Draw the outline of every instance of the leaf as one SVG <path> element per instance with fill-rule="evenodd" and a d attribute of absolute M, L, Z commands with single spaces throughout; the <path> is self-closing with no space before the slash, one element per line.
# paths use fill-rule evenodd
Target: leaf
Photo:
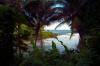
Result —
<path fill-rule="evenodd" d="M 52 49 L 54 53 L 57 52 L 56 44 L 53 40 L 52 42 Z"/>
<path fill-rule="evenodd" d="M 28 23 L 24 15 L 18 12 L 15 12 L 14 20 L 16 23 L 23 24 L 28 24 Z"/>
<path fill-rule="evenodd" d="M 32 39 L 31 37 L 30 40 L 33 47 L 33 53 L 32 51 L 31 56 L 36 57 L 40 56 L 41 53 L 39 48 L 38 48 Z"/>
<path fill-rule="evenodd" d="M 61 23 L 57 25 L 55 29 L 56 29 L 61 26 L 61 25 L 65 23 L 66 22 L 61 22 Z"/>
<path fill-rule="evenodd" d="M 64 49 L 65 47 L 65 52 L 68 53 L 69 51 L 66 45 L 65 46 L 61 40 L 60 42 L 62 46 L 63 44 Z"/>
<path fill-rule="evenodd" d="M 30 41 L 32 45 L 34 50 L 38 49 L 37 48 L 36 45 L 32 39 L 31 37 L 30 40 Z"/>
<path fill-rule="evenodd" d="M 54 41 L 52 41 L 52 49 L 56 50 L 54 49 L 56 49 L 56 45 Z"/>
<path fill-rule="evenodd" d="M 62 41 L 60 41 L 56 36 L 56 38 L 61 44 L 61 46 L 62 44 L 65 49 L 65 52 L 68 53 L 69 53 L 69 51 L 66 45 L 64 45 Z"/>

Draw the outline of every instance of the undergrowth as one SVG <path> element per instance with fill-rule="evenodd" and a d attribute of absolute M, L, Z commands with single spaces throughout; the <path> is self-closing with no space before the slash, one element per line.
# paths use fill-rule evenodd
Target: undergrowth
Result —
<path fill-rule="evenodd" d="M 30 40 L 33 46 L 34 50 L 35 51 L 29 52 L 29 57 L 24 58 L 20 63 L 19 66 L 91 66 L 93 62 L 92 61 L 92 56 L 94 55 L 92 51 L 90 51 L 92 50 L 85 47 L 81 50 L 81 52 L 77 50 L 68 50 L 67 46 L 64 45 L 62 41 L 58 40 L 58 38 L 56 38 L 61 44 L 61 46 L 62 44 L 65 50 L 64 49 L 63 53 L 59 53 L 59 52 L 56 47 L 56 44 L 53 40 L 52 43 L 52 49 L 48 51 L 46 51 L 43 49 L 38 48 L 34 42 L 33 43 L 32 39 Z"/>

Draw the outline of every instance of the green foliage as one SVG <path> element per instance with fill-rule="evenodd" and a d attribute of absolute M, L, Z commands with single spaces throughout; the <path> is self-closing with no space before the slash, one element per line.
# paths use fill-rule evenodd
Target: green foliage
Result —
<path fill-rule="evenodd" d="M 12 8 L 7 5 L 1 5 L 0 3 L 0 49 L 1 55 L 0 56 L 4 59 L 0 59 L 0 66 L 2 62 L 4 65 L 7 63 L 8 65 L 9 66 L 10 62 L 11 64 L 14 59 L 12 58 L 14 58 L 13 45 L 15 48 L 14 42 L 15 42 L 16 46 L 20 48 L 21 48 L 22 52 L 27 50 L 26 46 L 27 48 L 27 45 L 23 43 L 21 42 L 23 41 L 19 41 L 20 44 L 17 45 L 17 41 L 15 41 L 14 40 L 15 35 L 12 33 L 14 33 L 14 29 L 15 29 L 17 24 L 20 24 L 28 22 L 27 21 L 25 17 L 25 16 L 18 12 L 13 10 Z M 5 62 L 6 61 L 7 61 L 9 62 Z"/>
<path fill-rule="evenodd" d="M 55 53 L 57 50 L 56 45 L 54 41 L 52 41 L 52 49 Z"/>
<path fill-rule="evenodd" d="M 34 50 L 34 53 L 36 50 L 36 53 L 39 49 L 38 48 L 34 42 L 34 39 L 33 41 L 31 37 L 30 40 Z"/>
<path fill-rule="evenodd" d="M 92 57 L 93 54 L 91 53 L 93 53 L 90 49 L 84 48 L 81 52 L 79 57 L 78 60 L 77 66 L 91 66 L 93 64 Z"/>
<path fill-rule="evenodd" d="M 82 6 L 78 15 L 79 17 L 80 15 L 80 19 L 79 20 L 76 16 L 73 20 L 74 20 L 74 23 L 72 25 L 72 29 L 77 28 L 78 21 L 82 20 L 82 27 L 78 27 L 83 29 L 84 30 L 79 29 L 79 32 L 83 31 L 83 34 L 84 32 L 86 36 L 84 40 L 82 41 L 84 45 L 83 46 L 81 51 L 79 52 L 75 50 L 68 50 L 68 49 L 63 43 L 63 42 L 58 40 L 58 38 L 55 38 L 62 44 L 65 49 L 64 53 L 62 54 L 59 53 L 56 47 L 55 41 L 54 43 L 52 40 L 52 50 L 48 51 L 40 51 L 44 49 L 39 49 L 36 45 L 32 39 L 32 36 L 30 40 L 34 50 L 31 52 L 29 57 L 24 59 L 20 64 L 20 66 L 52 66 L 97 66 L 98 63 L 99 65 L 100 57 L 100 50 L 99 42 L 100 30 L 100 22 L 99 24 L 100 17 L 99 17 L 100 15 L 99 0 L 95 1 L 91 0 L 88 0 L 86 4 L 83 6 Z M 1 62 L 2 60 L 5 61 L 4 57 L 8 62 L 9 60 L 7 59 L 10 59 L 9 56 L 12 57 L 12 55 L 10 55 L 14 52 L 12 52 L 13 42 L 13 35 L 14 29 L 16 26 L 16 24 L 22 24 L 22 26 L 20 30 L 21 35 L 23 35 L 20 37 L 25 38 L 27 36 L 31 35 L 35 32 L 28 29 L 31 29 L 25 25 L 26 24 L 28 24 L 26 19 L 23 14 L 12 10 L 9 6 L 6 6 L 0 5 L 0 53 L 1 51 L 0 57 L 4 59 L 0 60 Z M 52 33 L 48 32 L 42 32 L 43 36 L 43 37 L 52 36 Z M 77 3 L 80 0 L 67 0 L 73 4 Z M 38 10 L 41 11 L 40 7 L 39 9 L 38 7 L 35 13 L 34 11 L 34 15 Z M 86 44 L 85 40 L 88 40 L 88 44 L 86 48 Z M 25 48 L 26 47 L 18 46 L 20 47 L 24 50 Z M 42 27 L 41 30 L 39 33 L 41 34 L 41 31 L 44 30 Z M 44 10 L 42 10 L 41 14 L 44 13 Z M 41 20 L 41 19 L 40 15 L 38 18 Z M 5 55 L 5 58 L 4 56 L 2 55 Z M 22 43 L 21 41 L 20 43 Z M 23 24 L 24 23 L 24 26 Z"/>
<path fill-rule="evenodd" d="M 26 58 L 21 62 L 19 66 L 33 66 L 37 65 L 42 66 L 90 66 L 92 63 L 92 58 L 93 52 L 91 55 L 91 50 L 86 48 L 85 48 L 80 52 L 79 52 L 75 50 L 71 51 L 70 55 L 69 56 L 67 51 L 67 55 L 65 50 L 64 53 L 58 53 L 55 42 L 52 41 L 52 49 L 48 51 L 42 51 L 42 49 L 40 49 L 37 47 L 36 46 L 31 38 L 31 42 L 33 45 L 34 51 L 30 53 L 30 56 Z M 65 46 L 64 44 L 63 46 Z M 70 50 L 69 51 L 70 53 Z"/>
<path fill-rule="evenodd" d="M 51 32 L 47 31 L 48 32 L 40 32 L 42 33 L 42 37 L 45 38 L 50 38 L 48 37 L 52 38 L 50 37 L 56 37 L 58 35 Z"/>
<path fill-rule="evenodd" d="M 5 5 L 0 5 L 0 16 L 1 14 L 0 18 L 4 19 L 5 20 L 10 18 L 6 16 L 9 15 L 11 16 L 12 15 L 13 21 L 16 23 L 27 24 L 27 21 L 24 15 L 19 12 L 15 11 L 7 5 L 3 6 Z M 3 17 L 5 14 L 6 19 Z M 10 14 L 11 12 L 12 14 Z M 4 15 L 3 16 L 3 14 L 4 14 Z"/>
<path fill-rule="evenodd" d="M 14 38 L 13 34 L 15 25 L 13 17 L 14 17 L 14 12 L 10 7 L 6 6 L 0 5 L 0 53 L 1 51 L 0 58 L 1 56 L 0 62 L 0 66 L 2 64 L 6 65 L 7 63 L 9 65 L 13 60 L 13 56 L 14 58 L 13 53 L 13 36 Z M 5 62 L 6 61 L 8 62 Z"/>
<path fill-rule="evenodd" d="M 60 41 L 56 36 L 56 38 L 61 44 L 61 46 L 62 44 L 65 49 L 65 51 L 64 52 L 69 55 L 69 51 L 66 45 L 64 45 L 62 41 Z"/>
<path fill-rule="evenodd" d="M 21 36 L 21 39 L 28 40 L 29 40 L 29 37 L 32 36 L 30 35 L 34 33 L 34 29 L 33 31 L 32 27 L 27 26 L 29 25 L 21 24 L 20 32 Z"/>
<path fill-rule="evenodd" d="M 14 19 L 16 23 L 21 24 L 27 24 L 28 26 L 28 23 L 25 17 L 22 13 L 18 12 L 15 12 L 15 14 Z"/>

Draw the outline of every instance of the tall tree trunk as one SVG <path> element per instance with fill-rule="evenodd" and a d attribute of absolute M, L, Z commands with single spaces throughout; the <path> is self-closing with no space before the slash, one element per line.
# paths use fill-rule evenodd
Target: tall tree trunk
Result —
<path fill-rule="evenodd" d="M 18 30 L 17 41 L 18 45 L 17 43 L 18 47 L 19 52 L 18 50 L 19 53 L 19 56 L 21 56 L 21 52 L 20 45 L 20 31 L 21 27 L 20 29 L 21 24 L 18 24 L 18 28 L 17 32 Z M 20 0 L 17 0 L 17 3 L 18 7 L 17 8 L 20 13 L 22 9 L 21 10 L 21 5 Z"/>

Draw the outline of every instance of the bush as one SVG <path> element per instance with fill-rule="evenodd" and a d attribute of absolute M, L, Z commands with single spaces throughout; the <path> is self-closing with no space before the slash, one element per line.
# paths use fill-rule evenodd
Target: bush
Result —
<path fill-rule="evenodd" d="M 24 59 L 19 65 L 20 66 L 37 66 L 35 65 L 42 66 L 90 66 L 93 62 L 92 61 L 92 57 L 93 53 L 91 53 L 91 50 L 87 48 L 82 48 L 84 49 L 80 52 L 77 50 L 67 50 L 67 47 L 60 41 L 64 47 L 65 49 L 64 53 L 59 53 L 56 47 L 55 41 L 54 43 L 52 40 L 52 49 L 48 51 L 44 51 L 44 49 L 40 49 L 37 47 L 36 46 L 32 40 L 31 39 L 32 46 L 33 44 L 34 51 L 32 52 L 30 52 L 30 56 Z"/>

